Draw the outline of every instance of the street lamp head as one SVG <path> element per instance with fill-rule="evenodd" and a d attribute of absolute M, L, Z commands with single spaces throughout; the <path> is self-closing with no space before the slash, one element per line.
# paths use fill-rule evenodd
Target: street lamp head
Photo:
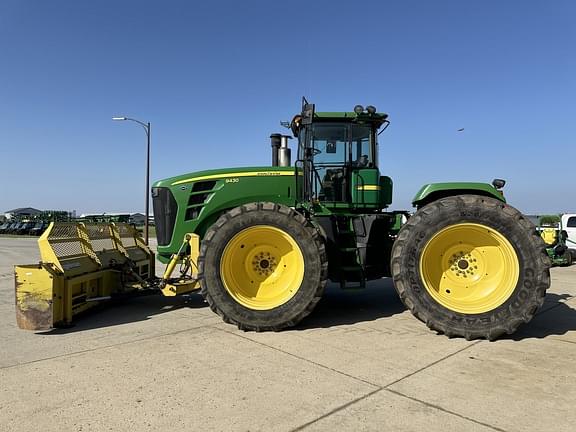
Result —
<path fill-rule="evenodd" d="M 119 121 L 124 121 L 128 119 L 125 117 L 113 117 L 112 120 Z"/>

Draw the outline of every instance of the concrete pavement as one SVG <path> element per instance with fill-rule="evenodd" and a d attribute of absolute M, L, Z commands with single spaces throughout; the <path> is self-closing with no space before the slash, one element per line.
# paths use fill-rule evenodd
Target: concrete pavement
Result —
<path fill-rule="evenodd" d="M 34 239 L 0 238 L 0 431 L 72 431 L 135 430 L 294 431 L 299 430 L 390 431 L 573 431 L 576 423 L 576 267 L 552 269 L 552 287 L 538 316 L 513 336 L 493 342 L 450 339 L 435 334 L 403 308 L 389 280 L 371 282 L 365 291 L 347 292 L 331 286 L 316 311 L 296 329 L 275 333 L 246 333 L 224 323 L 207 308 L 199 295 L 179 298 L 144 297 L 81 318 L 73 328 L 38 334 L 17 329 L 15 322 L 12 265 L 37 262 L 38 254 Z"/>

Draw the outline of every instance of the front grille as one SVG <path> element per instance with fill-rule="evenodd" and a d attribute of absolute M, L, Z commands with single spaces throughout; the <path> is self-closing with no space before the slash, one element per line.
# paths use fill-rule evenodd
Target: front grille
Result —
<path fill-rule="evenodd" d="M 192 188 L 191 194 L 189 197 L 187 207 L 184 218 L 187 221 L 193 220 L 198 218 L 205 204 L 213 194 L 217 181 L 204 181 L 195 183 Z"/>
<path fill-rule="evenodd" d="M 188 201 L 188 206 L 190 206 L 204 203 L 209 196 L 211 194 L 204 193 L 200 194 L 191 195 Z"/>
<path fill-rule="evenodd" d="M 192 192 L 197 192 L 210 190 L 214 188 L 216 184 L 216 181 L 204 181 L 202 182 L 198 182 L 193 185 Z"/>
<path fill-rule="evenodd" d="M 159 246 L 165 246 L 169 244 L 171 240 L 176 220 L 177 212 L 177 203 L 169 188 L 152 188 L 153 206 L 157 240 Z"/>

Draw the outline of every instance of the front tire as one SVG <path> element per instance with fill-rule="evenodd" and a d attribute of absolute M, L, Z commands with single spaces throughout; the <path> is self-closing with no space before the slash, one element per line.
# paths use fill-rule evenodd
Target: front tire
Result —
<path fill-rule="evenodd" d="M 485 338 L 492 340 L 505 333 L 511 334 L 523 323 L 530 321 L 543 302 L 546 289 L 550 286 L 549 263 L 544 244 L 534 226 L 512 207 L 493 198 L 473 195 L 461 195 L 441 199 L 422 207 L 408 221 L 401 230 L 392 250 L 392 270 L 395 286 L 401 299 L 414 315 L 432 329 L 451 337 L 458 336 L 468 339 Z"/>
<path fill-rule="evenodd" d="M 567 249 L 564 255 L 565 259 L 565 263 L 564 266 L 570 266 L 574 263 L 572 251 L 569 249 Z"/>
<path fill-rule="evenodd" d="M 257 331 L 278 330 L 295 325 L 312 311 L 322 296 L 327 280 L 327 258 L 324 243 L 317 230 L 300 214 L 286 206 L 270 203 L 251 203 L 232 209 L 221 216 L 207 232 L 203 239 L 198 261 L 201 293 L 213 311 L 220 315 L 225 322 L 236 324 L 240 329 Z"/>

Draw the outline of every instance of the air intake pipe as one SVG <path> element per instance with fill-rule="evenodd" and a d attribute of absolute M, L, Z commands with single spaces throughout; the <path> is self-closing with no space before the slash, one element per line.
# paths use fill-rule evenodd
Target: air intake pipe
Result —
<path fill-rule="evenodd" d="M 272 167 L 279 166 L 278 155 L 279 157 L 279 149 L 281 145 L 281 141 L 282 135 L 277 133 L 275 134 L 270 135 L 272 151 Z"/>
<path fill-rule="evenodd" d="M 270 135 L 272 151 L 272 166 L 276 166 L 285 167 L 291 165 L 291 151 L 288 145 L 288 139 L 292 139 L 290 136 L 282 135 L 277 133 Z"/>
<path fill-rule="evenodd" d="M 291 165 L 291 151 L 288 145 L 288 140 L 292 137 L 283 135 L 281 137 L 280 147 L 278 151 L 278 166 L 287 167 Z"/>

